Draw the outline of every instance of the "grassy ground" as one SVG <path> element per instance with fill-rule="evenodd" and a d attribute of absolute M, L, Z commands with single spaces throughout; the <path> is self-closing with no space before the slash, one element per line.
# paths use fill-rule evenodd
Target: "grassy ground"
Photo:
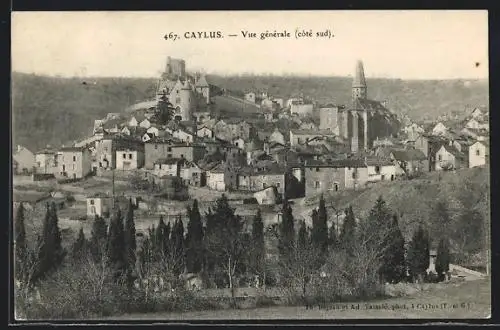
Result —
<path fill-rule="evenodd" d="M 276 307 L 236 310 L 201 311 L 182 313 L 166 313 L 132 314 L 112 317 L 125 320 L 141 319 L 162 320 L 204 320 L 253 319 L 257 320 L 274 319 L 349 319 L 353 318 L 360 319 L 400 318 L 409 319 L 418 319 L 422 318 L 435 319 L 442 319 L 487 318 L 491 312 L 491 288 L 489 278 L 456 284 L 451 284 L 443 289 L 435 289 L 408 297 L 392 298 L 368 303 L 334 304 L 322 309 L 317 308 L 309 309 L 302 307 L 286 307 L 282 306 Z"/>

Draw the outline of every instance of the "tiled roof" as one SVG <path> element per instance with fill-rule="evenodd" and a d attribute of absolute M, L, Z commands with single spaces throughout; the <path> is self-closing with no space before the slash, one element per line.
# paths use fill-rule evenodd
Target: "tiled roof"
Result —
<path fill-rule="evenodd" d="M 59 152 L 82 152 L 87 148 L 83 146 L 81 147 L 70 146 L 68 147 L 61 147 L 59 150 Z"/>
<path fill-rule="evenodd" d="M 392 150 L 392 154 L 396 160 L 404 161 L 425 160 L 428 158 L 425 155 L 421 150 L 417 149 L 409 149 L 405 150 Z"/>
<path fill-rule="evenodd" d="M 179 158 L 161 158 L 155 161 L 154 160 L 154 164 L 176 164 L 183 161 L 183 159 Z"/>
<path fill-rule="evenodd" d="M 342 168 L 348 167 L 357 168 L 366 167 L 364 160 L 358 159 L 353 159 L 347 158 L 345 159 L 332 159 L 327 161 L 315 160 L 307 160 L 304 165 L 304 167 L 321 167 Z"/>
<path fill-rule="evenodd" d="M 294 129 L 290 131 L 295 135 L 317 135 L 330 136 L 335 135 L 334 133 L 328 130 L 308 130 Z"/>

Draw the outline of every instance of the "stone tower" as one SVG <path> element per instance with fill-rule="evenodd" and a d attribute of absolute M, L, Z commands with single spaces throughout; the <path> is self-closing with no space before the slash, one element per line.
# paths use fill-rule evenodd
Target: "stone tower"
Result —
<path fill-rule="evenodd" d="M 358 99 L 366 99 L 367 97 L 367 87 L 365 78 L 363 65 L 362 61 L 358 60 L 357 62 L 355 75 L 353 80 L 352 87 L 352 96 L 353 100 Z"/>
<path fill-rule="evenodd" d="M 182 118 L 183 121 L 190 120 L 191 120 L 194 104 L 194 96 L 193 89 L 191 85 L 187 79 L 186 79 L 184 84 L 179 93 L 180 99 L 180 114 Z"/>
<path fill-rule="evenodd" d="M 363 65 L 362 61 L 358 60 L 356 66 L 356 70 L 352 85 L 352 108 L 350 112 L 351 126 L 350 124 L 351 150 L 352 153 L 358 153 L 362 149 L 367 150 L 368 146 L 367 144 L 368 130 L 368 115 L 366 109 L 358 109 L 358 104 L 357 100 L 367 100 L 367 88 Z"/>

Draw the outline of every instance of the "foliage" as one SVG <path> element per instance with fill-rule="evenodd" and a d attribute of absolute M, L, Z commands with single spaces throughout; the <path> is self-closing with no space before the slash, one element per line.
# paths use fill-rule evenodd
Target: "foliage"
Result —
<path fill-rule="evenodd" d="M 103 256 L 106 252 L 107 244 L 107 232 L 108 228 L 103 218 L 96 215 L 93 223 L 91 231 L 90 248 L 91 255 L 94 261 L 95 262 L 99 262 L 102 260 Z"/>
<path fill-rule="evenodd" d="M 291 207 L 288 200 L 284 199 L 282 206 L 282 216 L 281 223 L 279 223 L 279 242 L 278 246 L 280 255 L 280 260 L 286 263 L 290 253 L 293 251 L 295 244 L 295 237 L 294 220 Z"/>
<path fill-rule="evenodd" d="M 20 203 L 16 216 L 14 225 L 16 226 L 14 230 L 15 234 L 15 275 L 17 279 L 22 281 L 23 277 L 23 267 L 26 262 L 27 252 L 26 231 L 24 221 L 24 207 L 23 203 Z"/>
<path fill-rule="evenodd" d="M 47 203 L 46 210 L 46 214 L 43 225 L 42 234 L 39 238 L 40 240 L 38 243 L 39 247 L 38 262 L 38 267 L 36 275 L 34 277 L 35 282 L 45 277 L 59 267 L 62 263 L 66 253 L 61 244 L 62 243 L 60 230 L 58 224 L 57 212 L 55 202 L 51 206 Z"/>
<path fill-rule="evenodd" d="M 157 110 L 157 119 L 159 124 L 162 125 L 166 125 L 173 118 L 174 110 L 169 102 L 166 94 L 163 94 L 160 99 L 158 103 Z"/>
<path fill-rule="evenodd" d="M 116 279 L 122 276 L 125 269 L 126 269 L 125 250 L 125 244 L 124 231 L 123 220 L 120 208 L 117 206 L 114 211 L 110 223 L 108 239 L 107 244 L 107 254 L 109 266 L 114 269 L 114 274 Z"/>
<path fill-rule="evenodd" d="M 81 263 L 84 258 L 87 258 L 88 254 L 88 248 L 89 248 L 87 239 L 86 239 L 83 231 L 83 227 L 81 227 L 78 233 L 77 239 L 75 241 L 72 246 L 72 251 L 71 255 L 74 263 L 79 264 L 77 263 Z"/>
<path fill-rule="evenodd" d="M 328 227 L 327 222 L 328 218 L 325 204 L 324 196 L 322 194 L 319 203 L 319 205 L 316 216 L 316 221 L 313 221 L 312 234 L 311 238 L 313 243 L 323 253 L 327 252 L 328 244 Z"/>
<path fill-rule="evenodd" d="M 450 257 L 449 244 L 447 239 L 446 238 L 442 238 L 439 242 L 435 264 L 435 269 L 438 276 L 441 276 L 449 271 Z"/>
<path fill-rule="evenodd" d="M 126 265 L 130 283 L 132 280 L 132 275 L 134 272 L 136 264 L 136 250 L 137 246 L 136 241 L 136 232 L 134 218 L 134 210 L 131 198 L 130 198 L 125 220 L 124 235 L 124 261 Z"/>
<path fill-rule="evenodd" d="M 187 211 L 187 215 L 189 219 L 185 243 L 186 249 L 186 265 L 188 273 L 200 272 L 202 268 L 203 264 L 203 235 L 204 235 L 202 222 L 201 217 L 198 206 L 198 202 L 195 198 L 192 207 L 188 207 Z"/>
<path fill-rule="evenodd" d="M 212 207 L 210 213 L 211 221 L 217 230 L 207 230 L 205 245 L 208 253 L 214 262 L 215 270 L 220 270 L 226 274 L 232 296 L 234 299 L 236 285 L 235 276 L 240 268 L 242 268 L 247 256 L 247 248 L 249 241 L 248 235 L 243 235 L 242 230 L 243 226 L 243 222 L 241 217 L 234 214 L 234 209 L 231 208 L 225 195 L 222 195 L 216 202 L 214 207 Z"/>
<path fill-rule="evenodd" d="M 349 206 L 345 211 L 345 217 L 342 228 L 339 240 L 340 247 L 349 255 L 353 254 L 354 245 L 356 229 L 356 220 L 353 211 L 352 206 Z"/>
<path fill-rule="evenodd" d="M 405 278 L 406 274 L 405 247 L 405 241 L 398 224 L 398 219 L 397 215 L 393 215 L 393 219 L 388 241 L 389 245 L 386 256 L 384 262 L 384 278 L 390 283 L 397 283 L 401 281 Z"/>
<path fill-rule="evenodd" d="M 265 247 L 264 226 L 262 218 L 261 210 L 259 209 L 253 220 L 252 229 L 252 246 L 250 256 L 248 263 L 251 269 L 258 275 L 264 275 L 265 267 Z"/>
<path fill-rule="evenodd" d="M 422 226 L 419 226 L 415 232 L 409 246 L 407 259 L 408 267 L 409 274 L 412 280 L 417 280 L 421 282 L 429 266 L 430 261 L 429 252 L 429 239 L 428 235 Z"/>

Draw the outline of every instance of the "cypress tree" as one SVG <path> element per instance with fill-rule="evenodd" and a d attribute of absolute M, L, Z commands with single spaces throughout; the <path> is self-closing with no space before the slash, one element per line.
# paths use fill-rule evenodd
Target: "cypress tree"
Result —
<path fill-rule="evenodd" d="M 163 256 L 166 256 L 165 252 L 166 252 L 167 247 L 165 246 L 166 242 L 165 240 L 166 232 L 167 228 L 164 222 L 163 216 L 161 214 L 158 225 L 154 230 L 152 238 L 154 241 L 154 250 L 155 258 L 157 261 L 161 261 Z"/>
<path fill-rule="evenodd" d="M 24 206 L 21 202 L 17 211 L 15 222 L 15 275 L 18 280 L 22 281 L 24 278 L 23 270 L 25 265 L 27 261 L 27 254 L 26 235 L 24 219 Z"/>
<path fill-rule="evenodd" d="M 390 245 L 387 251 L 386 258 L 384 261 L 385 266 L 383 271 L 383 275 L 386 280 L 391 283 L 397 283 L 403 280 L 406 274 L 405 252 L 404 243 L 405 245 L 404 237 L 399 227 L 397 215 L 393 215 L 393 219 L 391 231 L 390 236 Z"/>
<path fill-rule="evenodd" d="M 56 268 L 61 265 L 66 254 L 66 252 L 62 246 L 62 239 L 61 234 L 58 223 L 58 218 L 56 204 L 53 202 L 51 205 L 52 223 L 51 227 L 52 235 L 54 242 L 54 264 Z"/>
<path fill-rule="evenodd" d="M 338 247 L 338 241 L 336 229 L 335 224 L 333 221 L 329 229 L 328 236 L 328 240 L 329 246 L 335 249 Z"/>
<path fill-rule="evenodd" d="M 448 241 L 446 238 L 442 238 L 439 242 L 435 264 L 435 268 L 436 272 L 440 278 L 443 278 L 445 274 L 449 271 L 450 258 L 450 254 Z"/>
<path fill-rule="evenodd" d="M 311 235 L 311 239 L 313 243 L 316 246 L 320 246 L 319 223 L 318 209 L 313 209 L 311 213 L 312 230 Z"/>
<path fill-rule="evenodd" d="M 264 232 L 264 226 L 260 209 L 259 209 L 253 220 L 252 230 L 252 234 L 253 252 L 252 259 L 251 261 L 255 270 L 257 274 L 262 274 L 264 270 L 265 249 Z"/>
<path fill-rule="evenodd" d="M 317 217 L 318 215 L 316 234 L 316 246 L 320 248 L 322 253 L 324 253 L 327 251 L 328 243 L 328 227 L 327 222 L 328 218 L 323 193 L 320 198 Z"/>
<path fill-rule="evenodd" d="M 428 237 L 425 231 L 421 225 L 415 232 L 411 241 L 409 245 L 407 261 L 410 275 L 413 280 L 421 280 L 429 266 L 429 246 Z"/>
<path fill-rule="evenodd" d="M 111 220 L 110 224 L 108 242 L 108 253 L 109 263 L 116 271 L 115 276 L 120 276 L 124 274 L 122 273 L 126 266 L 125 257 L 124 253 L 125 249 L 123 221 L 120 208 L 117 207 Z"/>
<path fill-rule="evenodd" d="M 73 262 L 78 263 L 82 262 L 86 256 L 87 255 L 88 243 L 83 231 L 83 227 L 81 227 L 78 233 L 77 239 L 75 241 L 72 246 L 72 253 L 71 253 L 73 260 Z"/>
<path fill-rule="evenodd" d="M 193 202 L 193 206 L 187 208 L 187 213 L 189 220 L 187 227 L 186 242 L 186 266 L 188 272 L 197 272 L 201 271 L 202 267 L 203 259 L 203 251 L 202 247 L 203 237 L 203 225 L 201 221 L 201 216 L 198 207 L 198 201 L 195 199 Z"/>
<path fill-rule="evenodd" d="M 348 255 L 353 255 L 353 251 L 355 239 L 356 225 L 356 220 L 353 211 L 352 206 L 349 206 L 345 211 L 345 216 L 339 240 L 340 247 L 348 253 Z"/>
<path fill-rule="evenodd" d="M 218 269 L 223 270 L 227 277 L 233 299 L 235 294 L 233 281 L 235 274 L 244 270 L 245 266 L 244 262 L 247 256 L 248 248 L 245 243 L 249 240 L 250 235 L 242 233 L 243 226 L 243 222 L 240 216 L 235 215 L 234 209 L 230 207 L 227 199 L 224 195 L 216 201 L 215 206 L 211 213 L 213 223 L 216 227 L 216 230 L 207 231 L 207 249 L 213 262 Z"/>
<path fill-rule="evenodd" d="M 300 223 L 299 232 L 298 230 L 297 246 L 299 249 L 300 250 L 304 250 L 306 247 L 308 243 L 308 237 L 307 228 L 305 222 L 306 221 L 301 221 Z"/>
<path fill-rule="evenodd" d="M 282 220 L 280 224 L 280 241 L 279 248 L 281 257 L 284 261 L 288 259 L 293 248 L 295 243 L 295 237 L 294 220 L 291 207 L 286 199 L 283 201 L 282 212 Z"/>
<path fill-rule="evenodd" d="M 38 260 L 38 268 L 34 277 L 34 281 L 44 278 L 48 273 L 56 269 L 62 262 L 65 252 L 61 245 L 61 237 L 58 225 L 58 221 L 56 209 L 53 203 L 51 207 L 47 202 L 46 207 L 46 213 L 43 224 L 42 235 L 40 236 Z"/>
<path fill-rule="evenodd" d="M 129 199 L 129 203 L 125 220 L 124 231 L 124 261 L 127 269 L 128 283 L 130 286 L 133 281 L 133 274 L 136 267 L 136 247 L 137 249 L 136 240 L 136 232 L 134 218 L 134 213 L 133 204 L 131 199 Z"/>
<path fill-rule="evenodd" d="M 175 261 L 174 274 L 177 276 L 183 272 L 185 263 L 184 246 L 184 227 L 181 219 L 177 219 L 174 225 L 172 235 L 172 244 L 174 249 L 173 254 L 174 252 Z"/>
<path fill-rule="evenodd" d="M 106 251 L 107 241 L 107 226 L 103 218 L 96 215 L 92 226 L 91 233 L 90 246 L 90 250 L 93 260 L 97 263 L 101 261 L 103 256 Z"/>
<path fill-rule="evenodd" d="M 380 195 L 371 211 L 365 224 L 368 227 L 361 233 L 364 235 L 368 235 L 361 239 L 367 242 L 369 248 L 377 251 L 381 251 L 382 263 L 379 272 L 380 276 L 385 280 L 387 280 L 386 276 L 391 277 L 390 253 L 392 227 L 392 218 L 390 209 L 387 207 L 385 202 Z"/>

